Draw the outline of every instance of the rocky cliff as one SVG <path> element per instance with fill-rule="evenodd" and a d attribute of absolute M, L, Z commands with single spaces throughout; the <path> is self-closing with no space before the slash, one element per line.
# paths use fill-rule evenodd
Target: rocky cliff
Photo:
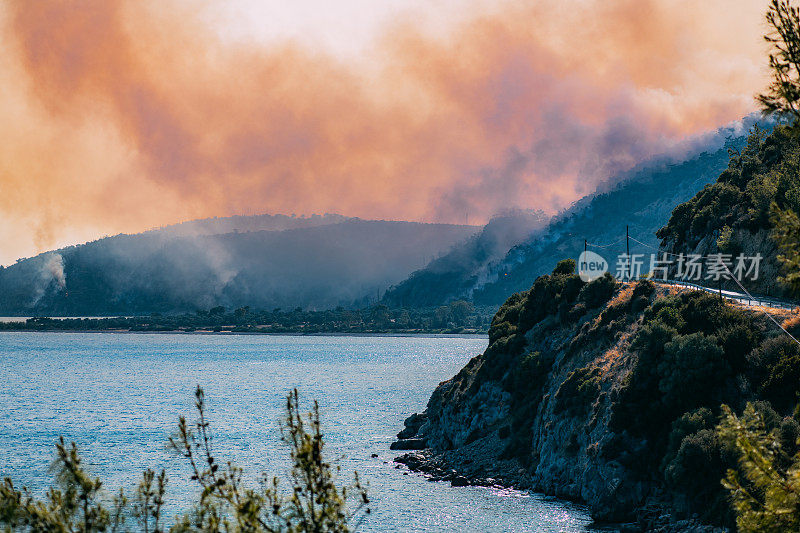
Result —
<path fill-rule="evenodd" d="M 551 276 L 541 276 L 529 291 L 513 295 L 500 309 L 492 322 L 488 349 L 434 391 L 424 413 L 410 417 L 394 449 L 419 449 L 397 458 L 411 468 L 456 485 L 501 483 L 587 503 L 598 521 L 629 522 L 631 527 L 666 531 L 699 528 L 697 519 L 720 526 L 730 522 L 727 500 L 718 482 L 732 461 L 713 431 L 720 403 L 739 407 L 745 399 L 767 397 L 776 390 L 764 385 L 776 359 L 765 356 L 764 343 L 782 343 L 760 318 L 701 293 L 672 294 L 648 281 L 621 285 L 608 276 L 587 284 L 572 273 L 573 262 L 562 261 Z"/>

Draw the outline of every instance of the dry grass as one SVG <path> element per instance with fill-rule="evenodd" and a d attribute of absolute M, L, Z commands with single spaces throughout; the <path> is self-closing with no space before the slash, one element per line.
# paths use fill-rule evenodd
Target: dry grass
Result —
<path fill-rule="evenodd" d="M 685 287 L 674 285 L 670 285 L 668 286 L 657 286 L 657 291 L 660 290 L 663 292 L 657 292 L 657 296 L 667 296 L 676 295 L 689 289 Z"/>
<path fill-rule="evenodd" d="M 783 317 L 782 327 L 786 329 L 797 329 L 800 325 L 800 309 L 796 308 L 790 311 L 782 310 L 788 315 Z"/>
<path fill-rule="evenodd" d="M 626 331 L 616 343 L 602 354 L 596 361 L 595 363 L 601 370 L 603 374 L 608 373 L 615 364 L 619 362 L 628 351 L 630 345 L 629 341 L 632 335 L 632 331 Z"/>
<path fill-rule="evenodd" d="M 793 309 L 791 310 L 783 308 L 748 305 L 737 301 L 725 300 L 728 304 L 741 309 L 753 312 L 765 312 L 772 316 L 777 320 L 786 319 L 797 316 L 797 309 Z"/>
<path fill-rule="evenodd" d="M 630 282 L 626 282 L 617 294 L 609 301 L 607 305 L 608 307 L 622 304 L 630 300 L 636 283 Z"/>
<path fill-rule="evenodd" d="M 613 306 L 626 304 L 630 301 L 635 283 L 630 282 L 626 282 L 615 296 L 606 304 L 605 309 L 595 317 L 592 322 L 592 328 L 598 327 L 603 317 L 604 310 Z"/>

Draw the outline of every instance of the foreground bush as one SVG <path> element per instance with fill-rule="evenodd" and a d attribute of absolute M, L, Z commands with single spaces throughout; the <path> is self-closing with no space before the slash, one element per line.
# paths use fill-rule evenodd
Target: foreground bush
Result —
<path fill-rule="evenodd" d="M 205 401 L 202 389 L 197 387 L 195 405 L 199 419 L 190 424 L 181 416 L 176 433 L 169 440 L 170 449 L 187 460 L 199 491 L 192 509 L 167 529 L 162 515 L 167 478 L 164 470 L 159 474 L 147 469 L 137 487 L 129 497 L 122 490 L 111 499 L 103 490 L 102 482 L 85 471 L 75 445 L 67 446 L 62 438 L 56 447 L 55 483 L 43 500 L 36 499 L 24 486 L 20 491 L 7 477 L 0 486 L 0 524 L 8 531 L 45 532 L 120 532 L 133 530 L 148 533 L 177 532 L 346 532 L 369 512 L 367 494 L 356 473 L 354 483 L 348 487 L 336 486 L 337 469 L 324 460 L 318 404 L 306 417 L 301 414 L 296 389 L 287 398 L 285 418 L 281 426 L 281 438 L 289 446 L 292 465 L 288 478 L 289 490 L 281 490 L 278 478 L 263 477 L 259 490 L 243 484 L 241 468 L 230 462 L 222 463 L 213 456 L 209 425 L 205 415 Z"/>
<path fill-rule="evenodd" d="M 721 438 L 734 442 L 739 455 L 740 471 L 730 469 L 722 483 L 730 492 L 736 514 L 736 526 L 741 533 L 800 531 L 800 455 L 794 449 L 793 442 L 782 442 L 782 432 L 777 429 L 769 430 L 763 415 L 749 402 L 741 417 L 737 417 L 727 406 L 723 406 L 724 417 L 717 430 Z M 794 454 L 787 453 L 786 444 L 790 445 Z"/>

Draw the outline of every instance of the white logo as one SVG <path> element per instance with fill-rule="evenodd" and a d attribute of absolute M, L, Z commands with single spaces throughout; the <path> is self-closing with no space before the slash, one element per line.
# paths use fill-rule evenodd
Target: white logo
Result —
<path fill-rule="evenodd" d="M 578 262 L 578 272 L 581 279 L 585 282 L 589 282 L 603 276 L 608 270 L 608 263 L 603 257 L 596 253 L 591 251 L 585 251 L 580 254 Z"/>

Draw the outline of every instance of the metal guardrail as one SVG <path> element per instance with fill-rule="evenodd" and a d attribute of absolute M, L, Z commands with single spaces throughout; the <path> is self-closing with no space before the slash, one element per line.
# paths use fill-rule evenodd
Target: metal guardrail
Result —
<path fill-rule="evenodd" d="M 722 290 L 722 297 L 727 300 L 741 303 L 750 306 L 779 308 L 791 310 L 797 308 L 798 304 L 792 302 L 766 297 L 756 296 L 755 294 L 752 299 L 745 294 Z M 649 278 L 653 282 L 664 285 L 676 285 L 701 290 L 716 295 L 720 295 L 720 290 L 680 280 Z"/>

